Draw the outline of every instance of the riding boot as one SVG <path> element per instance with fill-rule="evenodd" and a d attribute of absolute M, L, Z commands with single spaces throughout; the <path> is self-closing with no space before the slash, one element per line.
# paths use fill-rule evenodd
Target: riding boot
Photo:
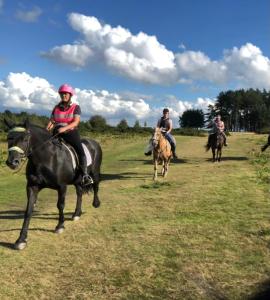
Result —
<path fill-rule="evenodd" d="M 226 146 L 227 148 L 228 145 L 226 141 L 227 140 L 226 135 L 227 134 L 223 133 L 224 139 L 224 146 Z"/>
<path fill-rule="evenodd" d="M 87 168 L 87 164 L 86 157 L 83 157 L 81 160 L 80 168 L 82 173 L 82 182 L 81 182 L 83 186 L 87 186 L 88 185 L 93 184 L 93 180 L 91 176 L 88 173 Z"/>
<path fill-rule="evenodd" d="M 175 147 L 176 148 L 174 144 L 171 144 L 171 148 L 174 160 L 175 159 L 177 159 L 178 158 L 175 151 L 176 151 Z"/>

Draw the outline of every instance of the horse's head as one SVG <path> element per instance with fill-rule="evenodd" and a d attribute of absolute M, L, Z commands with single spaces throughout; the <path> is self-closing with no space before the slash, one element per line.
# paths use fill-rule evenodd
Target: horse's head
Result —
<path fill-rule="evenodd" d="M 9 129 L 7 137 L 8 147 L 8 157 L 6 161 L 7 166 L 11 168 L 12 169 L 17 169 L 22 161 L 22 159 L 26 158 L 28 154 L 29 148 L 30 139 L 29 124 L 27 120 L 23 125 L 17 125 L 6 120 L 4 120 L 5 123 Z"/>
<path fill-rule="evenodd" d="M 162 132 L 160 128 L 155 128 L 155 130 L 153 134 L 152 140 L 152 144 L 155 149 L 157 147 L 162 136 Z"/>

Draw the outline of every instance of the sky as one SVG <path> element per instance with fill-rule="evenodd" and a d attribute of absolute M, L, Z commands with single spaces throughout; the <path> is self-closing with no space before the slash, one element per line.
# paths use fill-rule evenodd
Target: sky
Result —
<path fill-rule="evenodd" d="M 270 90 L 270 4 L 269 0 L 118 0 L 48 0 L 44 1 L 30 0 L 24 1 L 0 0 L 0 111 L 9 110 L 15 112 L 25 111 L 49 116 L 54 106 L 60 101 L 57 91 L 60 84 L 69 83 L 75 90 L 76 94 L 72 99 L 81 105 L 83 121 L 94 115 L 103 115 L 109 124 L 114 125 L 125 118 L 132 127 L 137 119 L 143 125 L 154 126 L 164 107 L 168 107 L 175 127 L 179 126 L 178 119 L 186 109 L 201 109 L 206 111 L 209 104 L 213 104 L 220 91 L 254 88 Z"/>

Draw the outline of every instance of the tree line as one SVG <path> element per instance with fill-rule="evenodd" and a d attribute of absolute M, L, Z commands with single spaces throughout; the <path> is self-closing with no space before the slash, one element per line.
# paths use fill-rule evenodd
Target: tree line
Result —
<path fill-rule="evenodd" d="M 206 123 L 214 119 L 217 114 L 220 114 L 227 130 L 230 131 L 242 131 L 265 132 L 270 132 L 270 93 L 265 90 L 261 91 L 257 89 L 241 89 L 236 91 L 228 90 L 228 91 L 219 93 L 215 102 L 214 105 L 209 105 L 208 111 L 205 115 L 202 110 L 194 109 L 185 111 L 181 117 L 179 117 L 179 125 L 182 127 L 187 127 L 200 128 L 204 127 Z"/>

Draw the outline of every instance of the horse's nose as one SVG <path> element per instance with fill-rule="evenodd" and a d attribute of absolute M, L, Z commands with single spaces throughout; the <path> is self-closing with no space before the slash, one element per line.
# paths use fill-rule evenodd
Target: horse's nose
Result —
<path fill-rule="evenodd" d="M 13 161 L 13 165 L 16 166 L 18 166 L 20 162 L 18 159 L 14 159 Z"/>
<path fill-rule="evenodd" d="M 18 159 L 15 159 L 11 161 L 10 160 L 6 160 L 6 165 L 11 168 L 14 169 L 15 169 L 19 166 L 20 162 Z"/>

